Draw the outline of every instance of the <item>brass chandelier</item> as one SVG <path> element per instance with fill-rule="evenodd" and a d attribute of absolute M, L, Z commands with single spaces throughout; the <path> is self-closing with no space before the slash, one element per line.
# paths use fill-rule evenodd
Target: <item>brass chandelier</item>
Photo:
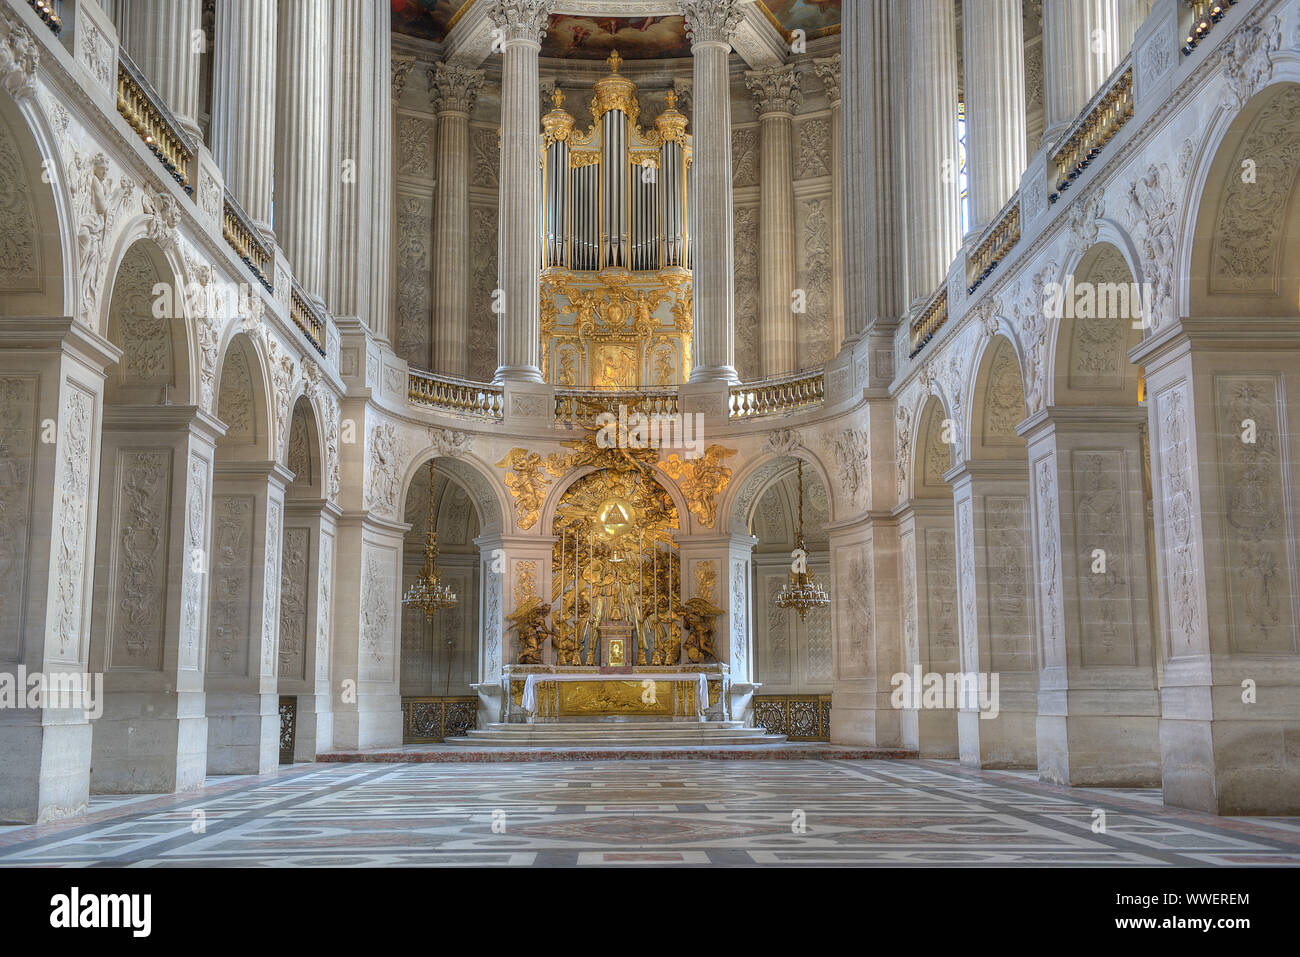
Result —
<path fill-rule="evenodd" d="M 425 548 L 425 563 L 419 574 L 402 599 L 403 605 L 417 608 L 423 612 L 427 620 L 431 621 L 437 611 L 451 608 L 457 604 L 458 598 L 451 587 L 441 581 L 436 568 L 437 549 L 435 527 L 434 496 L 434 464 L 430 459 L 429 473 L 428 529 Z"/>
<path fill-rule="evenodd" d="M 775 599 L 776 606 L 783 609 L 796 609 L 802 622 L 809 608 L 829 606 L 830 600 L 824 587 L 807 570 L 807 553 L 804 545 L 803 524 L 803 502 L 804 496 L 802 466 L 802 460 L 798 460 L 798 527 L 796 545 L 790 578 L 778 593 Z"/>

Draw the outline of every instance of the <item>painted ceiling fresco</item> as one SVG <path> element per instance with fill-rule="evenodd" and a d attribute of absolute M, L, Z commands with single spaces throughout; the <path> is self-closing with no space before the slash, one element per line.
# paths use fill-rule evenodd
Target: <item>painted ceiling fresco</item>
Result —
<path fill-rule="evenodd" d="M 691 53 L 682 16 L 653 16 L 629 18 L 556 15 L 551 17 L 540 55 L 553 58 L 606 59 L 615 48 L 624 59 L 640 59 L 690 57 Z"/>
<path fill-rule="evenodd" d="M 681 16 L 609 17 L 562 15 L 551 16 L 542 51 L 543 56 L 557 58 L 605 59 L 615 47 L 625 59 L 690 57 L 690 45 Z M 393 31 L 434 41 L 442 41 L 470 0 L 390 0 Z M 758 0 L 775 24 L 787 32 L 802 28 L 811 39 L 832 32 L 840 25 L 842 0 Z"/>
<path fill-rule="evenodd" d="M 840 25 L 842 0 L 758 0 L 787 32 L 802 28 L 810 39 L 827 34 Z"/>
<path fill-rule="evenodd" d="M 462 6 L 466 5 L 466 0 L 390 0 L 392 31 L 440 42 L 445 36 L 451 22 Z"/>

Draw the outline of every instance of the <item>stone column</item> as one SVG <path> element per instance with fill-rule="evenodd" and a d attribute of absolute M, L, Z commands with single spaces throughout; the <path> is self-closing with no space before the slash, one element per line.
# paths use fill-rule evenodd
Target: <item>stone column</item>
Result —
<path fill-rule="evenodd" d="M 1026 166 L 1023 12 L 1021 0 L 963 0 L 963 34 L 966 116 L 968 149 L 969 235 L 978 236 L 991 222 L 1017 188 Z"/>
<path fill-rule="evenodd" d="M 1040 778 L 1053 783 L 1088 786 L 1151 787 L 1160 783 L 1159 699 L 1152 662 L 1143 486 L 1141 425 L 1145 422 L 1146 410 L 1136 405 L 1129 408 L 1048 409 L 1031 416 L 1018 430 L 1028 439 L 1041 660 L 1038 698 L 1037 749 Z"/>
<path fill-rule="evenodd" d="M 469 220 L 470 116 L 485 74 L 480 71 L 439 64 L 431 73 L 432 105 L 437 115 L 436 191 L 433 234 L 433 369 L 445 375 L 463 377 L 467 375 L 469 356 L 469 313 L 471 274 L 469 243 Z"/>
<path fill-rule="evenodd" d="M 275 148 L 277 13 L 275 0 L 216 0 L 216 35 L 213 53 L 213 110 L 211 135 L 213 156 L 224 174 L 226 185 L 259 230 L 271 235 Z"/>
<path fill-rule="evenodd" d="M 905 43 L 907 58 L 905 62 L 906 164 L 908 215 L 908 296 L 911 309 L 921 305 L 941 286 L 960 244 L 960 215 L 957 142 L 957 103 L 955 10 L 950 0 L 914 0 L 907 4 Z"/>
<path fill-rule="evenodd" d="M 313 761 L 318 753 L 333 747 L 333 725 L 329 681 L 329 643 L 332 614 L 334 540 L 340 509 L 324 500 L 292 500 L 286 502 L 280 602 L 280 649 L 278 657 L 278 693 L 297 697 L 294 760 Z"/>
<path fill-rule="evenodd" d="M 739 381 L 734 366 L 734 247 L 731 142 L 731 113 L 728 62 L 732 40 L 743 13 L 741 5 L 733 0 L 678 0 L 692 44 L 693 64 L 694 195 L 692 204 L 695 218 L 692 246 L 693 252 L 695 362 L 690 375 L 691 382 L 723 381 L 730 384 Z"/>
<path fill-rule="evenodd" d="M 1043 47 L 1046 120 L 1043 140 L 1045 144 L 1054 143 L 1068 128 L 1119 61 L 1119 32 L 1117 0 L 1043 0 Z"/>
<path fill-rule="evenodd" d="M 754 98 L 755 111 L 759 118 L 760 172 L 759 256 L 760 312 L 759 316 L 762 375 L 773 376 L 796 371 L 799 367 L 799 344 L 796 314 L 792 309 L 792 295 L 795 288 L 795 233 L 793 167 L 794 159 L 794 115 L 804 99 L 793 67 L 776 67 L 747 73 L 746 83 Z"/>
<path fill-rule="evenodd" d="M 327 0 L 278 0 L 275 153 L 275 234 L 304 291 L 323 302 L 327 240 L 328 204 L 326 188 L 328 152 L 323 147 L 327 140 L 330 79 L 330 7 Z"/>
<path fill-rule="evenodd" d="M 1025 465 L 1017 462 L 963 462 L 944 475 L 954 490 L 955 538 L 961 669 L 984 683 L 997 708 L 997 715 L 964 701 L 958 711 L 958 744 L 963 765 L 988 768 L 1034 768 L 1037 764 L 1036 738 L 1038 666 L 1034 645 L 1034 616 L 1028 485 Z M 997 696 L 992 696 L 994 675 L 997 679 Z"/>
<path fill-rule="evenodd" d="M 842 55 L 837 53 L 830 58 L 814 60 L 816 74 L 823 80 L 831 108 L 832 200 L 834 211 L 832 254 L 833 283 L 832 288 L 832 323 L 833 351 L 838 351 L 845 336 L 844 262 L 843 193 L 843 125 L 841 83 L 841 71 Z"/>
<path fill-rule="evenodd" d="M 175 116 L 185 134 L 196 144 L 203 141 L 199 124 L 199 67 L 201 54 L 212 46 L 213 38 L 201 34 L 201 0 L 132 0 L 126 7 L 123 41 L 128 53 Z"/>
<path fill-rule="evenodd" d="M 942 699 L 935 701 L 924 695 L 926 675 L 959 673 L 961 667 L 957 633 L 956 569 L 952 502 L 942 499 L 914 500 L 899 516 L 899 537 L 902 587 L 901 606 L 903 633 L 904 668 L 912 694 L 904 696 L 901 717 L 903 746 L 917 751 L 920 757 L 958 758 L 957 712 Z"/>
<path fill-rule="evenodd" d="M 276 463 L 217 462 L 215 478 L 206 680 L 208 727 L 208 774 L 263 774 L 278 766 L 279 732 L 277 673 L 280 590 L 285 489 L 294 475 Z"/>
<path fill-rule="evenodd" d="M 330 244 L 327 261 L 328 307 L 334 316 L 360 318 L 372 334 L 382 339 L 387 335 L 389 275 L 389 196 L 391 192 L 391 60 L 388 10 L 366 0 L 332 0 L 332 63 L 330 142 L 331 159 L 327 167 L 326 186 L 330 201 Z"/>
<path fill-rule="evenodd" d="M 118 363 L 122 352 L 69 318 L 29 318 L 7 325 L 0 348 L 0 443 L 6 449 L 0 461 L 0 497 L 5 503 L 0 522 L 14 548 L 8 573 L 0 579 L 0 671 L 13 680 L 25 706 L 0 710 L 0 823 L 42 823 L 85 811 L 89 800 L 92 730 L 84 700 L 41 700 L 28 707 L 31 681 L 18 684 L 19 669 L 58 678 L 86 673 L 91 621 L 99 464 L 99 448 L 105 369 Z M 47 419 L 55 422 L 54 441 L 41 441 Z"/>
<path fill-rule="evenodd" d="M 1118 0 L 1118 14 L 1119 44 L 1117 52 L 1118 58 L 1122 59 L 1131 49 L 1138 29 L 1146 19 L 1150 12 L 1153 0 Z"/>
<path fill-rule="evenodd" d="M 201 787 L 207 772 L 207 727 L 201 650 L 205 644 L 213 458 L 216 441 L 225 428 L 210 415 L 193 406 L 110 406 L 106 409 L 102 445 L 102 473 L 107 483 L 100 498 L 90 670 L 104 674 L 104 705 L 94 728 L 92 790 L 98 793 L 163 793 Z"/>
<path fill-rule="evenodd" d="M 1218 814 L 1269 815 L 1300 813 L 1300 766 L 1294 758 L 1300 734 L 1300 623 L 1296 619 L 1296 542 L 1300 476 L 1294 454 L 1300 443 L 1300 354 L 1291 319 L 1236 317 L 1227 330 L 1219 317 L 1167 321 L 1129 355 L 1146 369 L 1160 615 L 1160 644 L 1164 656 L 1160 732 L 1164 803 Z"/>
<path fill-rule="evenodd" d="M 895 69 L 896 47 L 903 39 L 906 6 L 896 0 L 857 0 L 844 6 L 842 31 L 843 81 L 843 130 L 838 162 L 843 174 L 842 233 L 854 238 L 844 249 L 845 341 L 850 343 L 879 319 L 891 327 L 905 313 L 906 266 L 903 200 L 904 165 L 900 154 L 904 112 L 899 103 L 905 87 L 902 75 Z"/>
<path fill-rule="evenodd" d="M 501 111 L 502 116 L 498 258 L 499 283 L 505 299 L 499 321 L 497 382 L 542 383 L 540 368 L 540 178 L 538 172 L 541 139 L 538 113 L 539 93 L 538 60 L 541 40 L 555 0 L 498 0 L 488 10 L 489 17 L 502 34 L 503 53 Z"/>

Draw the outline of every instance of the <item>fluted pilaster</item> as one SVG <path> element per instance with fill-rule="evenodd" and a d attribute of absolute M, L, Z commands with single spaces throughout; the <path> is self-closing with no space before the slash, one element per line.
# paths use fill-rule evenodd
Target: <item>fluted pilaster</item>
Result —
<path fill-rule="evenodd" d="M 1117 0 L 1044 0 L 1043 11 L 1044 74 L 1046 125 L 1043 142 L 1053 142 L 1063 134 L 1119 61 L 1119 33 Z"/>
<path fill-rule="evenodd" d="M 537 110 L 539 91 L 538 59 L 542 37 L 555 0 L 497 0 L 487 13 L 502 35 L 502 140 L 498 243 L 499 285 L 502 293 L 499 320 L 497 381 L 541 382 L 540 361 L 540 240 L 539 227 L 540 185 L 537 170 L 541 141 Z"/>
<path fill-rule="evenodd" d="M 815 72 L 823 81 L 831 108 L 832 201 L 835 212 L 832 245 L 833 275 L 831 317 L 832 351 L 838 351 L 845 333 L 844 280 L 844 253 L 842 213 L 843 208 L 842 109 L 841 78 L 842 56 L 838 53 L 829 58 L 814 60 Z"/>
<path fill-rule="evenodd" d="M 212 154 L 224 174 L 226 186 L 258 228 L 271 233 L 274 156 L 275 152 L 277 13 L 275 0 L 217 0 L 213 72 Z"/>
<path fill-rule="evenodd" d="M 795 288 L 795 241 L 793 171 L 794 149 L 794 115 L 803 99 L 795 72 L 792 67 L 778 67 L 746 73 L 746 84 L 755 98 L 755 111 L 760 120 L 760 213 L 759 217 L 760 311 L 759 315 L 762 375 L 773 376 L 794 371 L 799 367 L 797 315 L 792 308 L 792 295 Z M 752 317 L 742 317 L 742 321 L 752 321 Z"/>
<path fill-rule="evenodd" d="M 951 0 L 912 0 L 907 5 L 906 38 L 906 97 L 909 297 L 912 308 L 927 299 L 941 284 L 960 243 L 960 216 L 958 170 L 955 13 Z"/>
<path fill-rule="evenodd" d="M 469 212 L 470 116 L 484 77 L 483 72 L 439 64 L 430 74 L 431 100 L 438 122 L 436 165 L 437 188 L 434 218 L 433 293 L 433 329 L 434 369 L 440 373 L 464 377 L 468 369 L 470 280 L 471 270 L 469 251 Z"/>
<path fill-rule="evenodd" d="M 1121 59 L 1126 55 L 1131 48 L 1137 31 L 1149 14 L 1152 6 L 1151 0 L 1118 0 L 1119 45 L 1117 51 L 1117 57 Z"/>
<path fill-rule="evenodd" d="M 892 61 L 903 34 L 905 6 L 898 0 L 858 0 L 844 7 L 842 30 L 842 103 L 843 122 L 839 162 L 842 170 L 842 234 L 853 238 L 843 248 L 844 337 L 852 342 L 876 320 L 896 321 L 905 312 L 905 233 L 902 220 L 903 166 L 900 160 L 903 112 L 899 100 L 904 88 Z"/>
<path fill-rule="evenodd" d="M 694 312 L 695 360 L 690 381 L 738 381 L 734 365 L 734 279 L 733 192 L 731 150 L 731 116 L 728 67 L 732 39 L 743 14 L 736 0 L 678 0 L 692 44 L 693 62 L 694 156 Z"/>
<path fill-rule="evenodd" d="M 201 0 L 133 0 L 124 11 L 118 11 L 118 22 L 125 21 L 123 41 L 128 53 L 175 116 L 185 133 L 197 144 L 203 137 L 198 124 L 199 102 L 199 57 L 212 38 L 196 34 L 201 28 Z"/>
<path fill-rule="evenodd" d="M 279 0 L 277 59 L 275 186 L 275 233 L 303 289 L 311 296 L 323 297 L 325 289 L 325 254 L 328 217 L 326 182 L 328 153 L 322 149 L 328 130 L 330 11 L 328 0 Z"/>
<path fill-rule="evenodd" d="M 1021 0 L 963 0 L 963 33 L 968 162 L 969 216 L 968 232 L 978 234 L 989 224 L 1017 188 L 1026 164 L 1023 15 Z"/>

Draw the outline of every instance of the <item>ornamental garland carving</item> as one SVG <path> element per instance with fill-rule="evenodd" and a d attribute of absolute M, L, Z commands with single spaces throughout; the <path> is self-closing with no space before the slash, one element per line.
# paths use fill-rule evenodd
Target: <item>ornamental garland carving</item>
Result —
<path fill-rule="evenodd" d="M 210 629 L 208 649 L 208 672 L 228 674 L 245 674 L 246 658 L 236 659 L 246 646 L 249 628 L 249 611 L 251 599 L 251 585 L 249 572 L 252 566 L 253 501 L 248 496 L 215 496 L 214 501 L 214 523 L 210 602 Z"/>
<path fill-rule="evenodd" d="M 40 289 L 42 273 L 37 221 L 32 190 L 24 170 L 19 150 L 7 124 L 0 122 L 0 194 L 5 227 L 0 233 L 0 289 L 8 291 L 35 291 Z"/>
<path fill-rule="evenodd" d="M 862 676 L 868 673 L 869 663 L 868 657 L 874 636 L 874 559 L 870 546 L 861 543 L 853 551 L 848 562 L 846 588 L 848 619 L 844 624 L 845 639 L 842 646 L 846 652 L 841 674 L 848 677 Z"/>
<path fill-rule="evenodd" d="M 333 537 L 323 534 L 320 539 L 320 547 L 318 559 L 317 631 L 316 642 L 316 680 L 329 680 L 329 647 L 332 619 L 332 581 Z"/>
<path fill-rule="evenodd" d="M 392 580 L 386 569 L 386 564 L 378 560 L 373 551 L 368 551 L 364 572 L 361 615 L 362 649 L 367 661 L 376 664 L 384 664 L 390 636 L 392 616 Z"/>
<path fill-rule="evenodd" d="M 282 514 L 280 503 L 272 501 L 267 506 L 266 542 L 264 572 L 264 588 L 262 610 L 261 675 L 266 676 L 275 675 L 274 664 L 277 651 L 278 638 L 281 560 Z"/>
<path fill-rule="evenodd" d="M 837 53 L 827 58 L 820 58 L 813 60 L 815 73 L 823 80 L 827 97 L 833 107 L 841 104 L 841 54 Z"/>
<path fill-rule="evenodd" d="M 163 639 L 167 560 L 165 543 L 160 530 L 165 529 L 170 473 L 170 453 L 164 450 L 125 450 L 122 454 L 121 516 L 117 541 L 119 557 L 116 570 L 113 618 L 115 624 L 112 648 L 124 649 L 128 658 L 140 664 L 153 664 L 160 655 Z"/>
<path fill-rule="evenodd" d="M 895 423 L 895 437 L 896 493 L 899 503 L 907 499 L 907 490 L 908 458 L 912 432 L 911 414 L 906 408 L 899 406 L 896 412 Z"/>
<path fill-rule="evenodd" d="M 957 638 L 957 600 L 954 534 L 950 529 L 930 527 L 925 530 L 925 560 L 927 592 L 927 618 L 929 646 L 926 664 L 933 668 L 942 665 L 959 666 Z"/>
<path fill-rule="evenodd" d="M 1157 501 L 1161 504 L 1169 576 L 1168 581 L 1172 636 L 1177 640 L 1170 657 L 1195 653 L 1200 650 L 1198 642 L 1201 627 L 1199 591 L 1198 550 L 1194 529 L 1194 500 L 1191 479 L 1190 439 L 1187 418 L 1187 384 L 1183 383 L 1162 394 L 1157 401 L 1158 420 L 1161 425 L 1161 493 Z"/>
<path fill-rule="evenodd" d="M 1084 652 L 1086 664 L 1133 664 L 1131 626 L 1117 620 L 1117 601 L 1127 584 L 1122 573 L 1128 560 L 1122 495 L 1119 478 L 1124 474 L 1124 451 L 1114 450 L 1072 456 L 1076 499 L 1075 512 L 1082 558 L 1089 563 L 1095 549 L 1101 549 L 1105 559 L 1104 572 L 1089 564 L 1087 572 L 1079 576 L 1082 618 L 1087 624 Z"/>
<path fill-rule="evenodd" d="M 976 600 L 975 544 L 971 500 L 964 499 L 957 503 L 957 540 L 959 576 L 958 584 L 961 603 L 959 624 L 962 653 L 961 667 L 966 670 L 978 670 L 984 666 L 980 659 L 978 644 L 978 624 Z"/>
<path fill-rule="evenodd" d="M 308 555 L 310 531 L 304 527 L 285 528 L 281 578 L 282 582 L 279 619 L 279 650 L 278 673 L 280 677 L 304 678 L 308 612 Z"/>
<path fill-rule="evenodd" d="M 1043 623 L 1044 637 L 1049 643 L 1061 639 L 1063 628 L 1063 613 L 1061 589 L 1060 530 L 1058 519 L 1058 496 L 1055 455 L 1051 455 L 1038 462 L 1036 488 L 1038 499 L 1039 529 L 1039 570 L 1042 577 L 1040 592 L 1043 603 Z"/>
<path fill-rule="evenodd" d="M 185 654 L 183 665 L 196 664 L 201 627 L 199 613 L 203 605 L 203 578 L 207 570 L 205 550 L 206 512 L 208 477 L 207 462 L 197 457 L 190 459 L 187 489 L 185 547 L 182 590 L 183 598 L 183 629 L 181 641 Z"/>
<path fill-rule="evenodd" d="M 908 664 L 920 663 L 917 632 L 917 604 L 915 542 L 914 536 L 910 532 L 900 539 L 903 560 L 902 575 L 902 610 L 904 646 L 906 650 L 906 660 Z"/>
<path fill-rule="evenodd" d="M 1224 74 L 1230 95 L 1224 97 L 1224 109 L 1241 109 L 1255 93 L 1271 80 L 1273 69 L 1273 55 L 1281 49 L 1281 21 L 1277 15 L 1256 15 L 1255 21 L 1243 23 L 1223 52 Z"/>
<path fill-rule="evenodd" d="M 730 592 L 731 644 L 729 657 L 733 676 L 743 680 L 748 673 L 746 665 L 747 615 L 748 601 L 747 595 L 748 579 L 747 571 L 748 562 L 741 560 L 733 561 Z"/>
<path fill-rule="evenodd" d="M 732 469 L 720 463 L 738 451 L 715 444 L 707 447 L 703 455 L 694 459 L 681 459 L 676 452 L 657 465 L 672 479 L 677 482 L 690 510 L 705 527 L 714 528 L 717 515 L 717 497 L 727 488 L 732 476 Z"/>
<path fill-rule="evenodd" d="M 27 551 L 31 519 L 31 480 L 35 442 L 36 404 L 36 376 L 0 377 L 0 658 L 16 659 L 20 656 L 24 616 L 24 587 L 27 577 Z"/>
<path fill-rule="evenodd" d="M 431 446 L 431 454 L 435 457 L 458 458 L 467 453 L 473 441 L 473 435 L 447 428 L 429 427 L 428 434 Z"/>
<path fill-rule="evenodd" d="M 860 499 L 865 498 L 865 506 L 870 508 L 869 459 L 869 440 L 866 432 L 862 430 L 844 429 L 835 437 L 833 450 L 836 466 L 838 484 L 843 488 L 853 506 L 857 508 Z"/>
<path fill-rule="evenodd" d="M 58 640 L 58 653 L 63 657 L 76 656 L 80 651 L 82 608 L 84 585 L 92 434 L 95 400 L 92 395 L 69 381 L 64 387 L 65 392 L 60 433 L 62 445 L 59 473 L 59 512 L 56 551 L 56 577 L 53 630 Z"/>

